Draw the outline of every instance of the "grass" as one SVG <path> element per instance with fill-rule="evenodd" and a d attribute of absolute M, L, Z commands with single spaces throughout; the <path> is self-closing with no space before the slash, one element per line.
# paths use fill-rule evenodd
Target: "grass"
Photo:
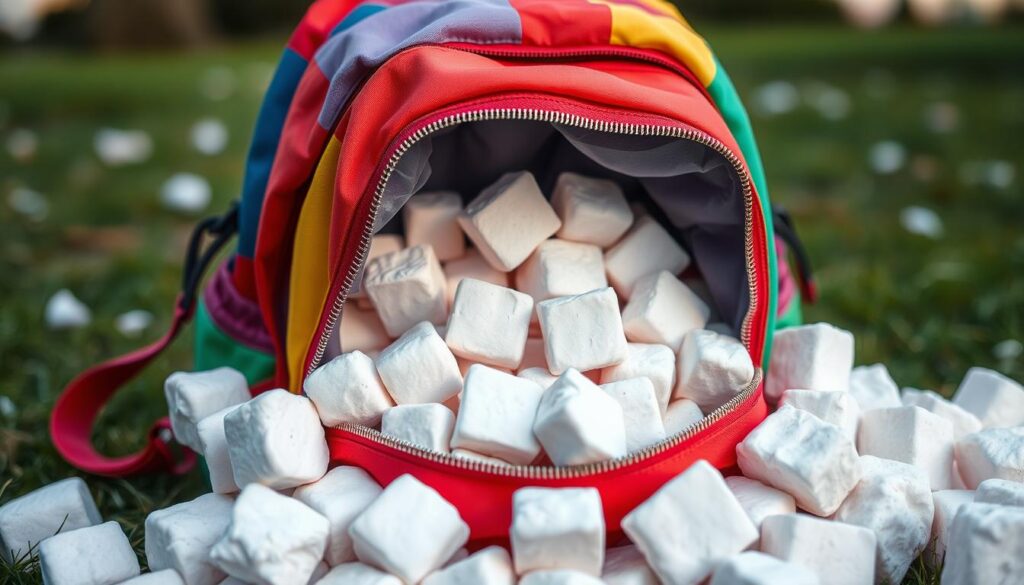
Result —
<path fill-rule="evenodd" d="M 1024 37 L 1019 30 L 889 31 L 867 35 L 837 28 L 711 28 L 704 31 L 750 106 L 768 171 L 772 198 L 791 210 L 817 269 L 821 302 L 806 308 L 807 321 L 830 321 L 856 333 L 858 363 L 886 362 L 899 384 L 951 393 L 968 367 L 981 364 L 1024 379 L 1024 363 L 1011 340 L 1024 340 L 1024 207 L 1022 203 L 1024 103 Z M 118 313 L 141 307 L 158 317 L 141 339 L 154 339 L 165 326 L 177 287 L 184 240 L 196 219 L 168 212 L 158 204 L 160 184 L 175 171 L 191 171 L 209 178 L 215 192 L 213 212 L 238 194 L 246 149 L 264 85 L 279 50 L 274 41 L 198 53 L 96 56 L 9 53 L 0 57 L 0 140 L 19 127 L 33 130 L 41 143 L 34 160 L 22 164 L 0 151 L 0 197 L 23 185 L 47 196 L 51 211 L 43 221 L 33 221 L 0 205 L 0 394 L 10 399 L 14 411 L 0 416 L 0 502 L 75 473 L 55 455 L 46 433 L 48 411 L 64 383 L 83 368 L 136 347 L 142 340 L 125 338 L 112 327 Z M 159 386 L 169 371 L 190 367 L 187 338 L 122 394 L 106 412 L 95 440 L 110 453 L 125 453 L 141 445 L 148 423 L 165 409 Z M 198 472 L 186 478 L 88 479 L 104 518 L 120 521 L 141 554 L 142 521 L 150 511 L 197 495 L 204 489 Z M 805 97 L 837 90 L 849 97 L 849 115 L 831 121 L 803 103 L 788 113 L 768 116 L 752 106 L 765 82 L 788 81 Z M 95 157 L 91 140 L 99 127 L 141 128 L 154 138 L 154 155 L 143 164 L 109 169 Z M 93 309 L 93 324 L 80 330 L 56 333 L 43 327 L 43 304 L 54 291 L 70 288 Z M 202 156 L 189 147 L 188 127 L 207 115 L 222 119 L 232 132 L 228 150 L 217 157 Z M 936 240 L 909 234 L 899 225 L 899 211 L 912 204 L 935 210 L 943 220 L 944 235 Z M 871 172 L 867 151 L 879 141 L 894 141 L 906 148 L 907 164 L 889 175 Z M 983 161 L 1003 160 L 1017 173 L 1006 187 L 967 181 Z M 958 112 L 957 128 L 942 135 L 928 130 L 925 117 L 935 106 Z M 227 71 L 236 88 L 229 100 L 210 100 L 201 89 L 205 80 Z M 39 583 L 37 566 L 28 558 L 15 568 L 0 567 L 1 582 Z M 937 574 L 916 563 L 906 582 L 937 583 Z"/>

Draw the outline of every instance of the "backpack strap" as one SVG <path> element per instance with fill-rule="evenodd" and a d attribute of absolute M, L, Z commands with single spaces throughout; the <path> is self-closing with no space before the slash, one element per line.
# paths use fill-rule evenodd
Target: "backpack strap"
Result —
<path fill-rule="evenodd" d="M 194 314 L 196 294 L 203 275 L 218 253 L 238 230 L 238 206 L 236 201 L 224 215 L 207 218 L 197 226 L 192 235 L 183 272 L 182 291 L 176 301 L 173 317 L 168 331 L 154 343 L 122 356 L 97 365 L 80 374 L 68 384 L 54 405 L 50 421 L 50 434 L 56 450 L 70 464 L 84 471 L 99 475 L 119 477 L 157 471 L 182 474 L 190 470 L 196 460 L 196 454 L 187 448 L 175 449 L 171 447 L 172 434 L 168 417 L 161 418 L 151 427 L 146 446 L 134 454 L 114 458 L 103 455 L 94 449 L 91 439 L 95 422 L 102 409 L 115 393 L 143 370 L 172 343 Z M 200 253 L 205 234 L 215 237 L 208 247 Z"/>

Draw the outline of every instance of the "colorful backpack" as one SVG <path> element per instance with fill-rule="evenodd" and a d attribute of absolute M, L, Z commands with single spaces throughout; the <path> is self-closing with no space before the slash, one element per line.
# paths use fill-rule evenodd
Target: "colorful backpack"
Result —
<path fill-rule="evenodd" d="M 321 0 L 314 3 L 288 43 L 262 106 L 250 151 L 241 202 L 223 215 L 201 222 L 190 245 L 183 284 L 170 332 L 151 346 L 89 370 L 71 382 L 55 406 L 50 430 L 60 455 L 84 471 L 113 476 L 160 470 L 187 471 L 195 455 L 171 448 L 167 421 L 157 422 L 147 448 L 133 456 L 111 459 L 96 452 L 89 441 L 93 422 L 106 400 L 168 345 L 192 316 L 196 315 L 195 370 L 232 365 L 246 375 L 255 392 L 280 386 L 300 393 L 305 375 L 340 351 L 339 322 L 374 235 L 414 192 L 444 186 L 470 198 L 507 170 L 530 169 L 546 193 L 562 170 L 614 178 L 688 249 L 725 321 L 738 333 L 756 363 L 766 369 L 773 329 L 800 320 L 800 299 L 814 294 L 801 252 L 794 255 L 804 277 L 795 280 L 780 257 L 797 241 L 787 217 L 773 212 L 749 120 L 728 76 L 705 43 L 671 4 L 657 0 Z M 432 486 L 459 509 L 478 542 L 507 535 L 513 491 L 522 486 L 594 486 L 600 491 L 610 532 L 617 530 L 622 516 L 698 458 L 724 469 L 735 464 L 735 445 L 767 415 L 760 367 L 750 385 L 736 398 L 678 436 L 621 459 L 574 467 L 495 466 L 417 449 L 353 424 L 326 430 L 334 463 L 363 467 L 383 485 L 408 472 Z M 205 270 L 237 232 L 238 248 L 196 295 Z"/>

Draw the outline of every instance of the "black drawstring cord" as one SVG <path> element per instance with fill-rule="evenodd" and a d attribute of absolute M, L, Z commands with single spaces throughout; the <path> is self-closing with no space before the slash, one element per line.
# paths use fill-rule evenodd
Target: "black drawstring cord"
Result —
<path fill-rule="evenodd" d="M 222 248 L 238 231 L 239 204 L 237 200 L 232 202 L 230 208 L 222 215 L 210 217 L 203 220 L 196 226 L 190 238 L 185 262 L 183 270 L 182 291 L 178 306 L 183 310 L 188 311 L 192 309 L 200 282 L 207 269 Z M 206 234 L 213 236 L 213 241 L 200 253 L 201 245 Z"/>
<path fill-rule="evenodd" d="M 817 296 L 817 288 L 814 280 L 812 264 L 805 248 L 796 231 L 795 225 L 788 211 L 781 207 L 772 205 L 775 232 L 787 245 L 792 252 L 797 265 L 798 278 L 803 296 L 808 302 L 815 303 Z"/>

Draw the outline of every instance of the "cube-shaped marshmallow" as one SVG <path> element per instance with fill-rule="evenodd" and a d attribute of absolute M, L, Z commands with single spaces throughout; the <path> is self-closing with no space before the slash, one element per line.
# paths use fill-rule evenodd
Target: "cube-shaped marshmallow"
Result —
<path fill-rule="evenodd" d="M 990 504 L 972 503 L 961 508 L 953 521 L 950 531 L 947 552 L 941 578 L 942 583 L 948 585 L 958 585 L 998 583 L 1019 583 L 1024 572 L 1024 519 L 1024 508 L 998 506 Z"/>
<path fill-rule="evenodd" d="M 509 275 L 492 267 L 475 248 L 469 248 L 462 257 L 446 262 L 443 266 L 446 277 L 446 293 L 449 306 L 453 303 L 459 283 L 464 279 L 469 278 L 490 283 L 498 286 L 509 287 Z"/>
<path fill-rule="evenodd" d="M 676 276 L 690 264 L 690 256 L 662 226 L 647 215 L 638 218 L 622 239 L 605 253 L 605 265 L 609 281 L 619 295 L 626 299 L 630 298 L 636 283 L 644 277 L 664 271 Z"/>
<path fill-rule="evenodd" d="M 507 368 L 517 368 L 522 360 L 534 303 L 530 296 L 515 290 L 468 278 L 459 284 L 444 338 L 454 354 L 463 358 Z"/>
<path fill-rule="evenodd" d="M 163 570 L 142 574 L 121 583 L 121 585 L 185 585 L 185 582 L 177 572 L 171 569 Z"/>
<path fill-rule="evenodd" d="M 860 453 L 907 463 L 922 469 L 929 478 L 932 490 L 951 489 L 952 485 L 953 455 L 953 428 L 949 421 L 915 406 L 873 409 L 862 414 L 858 435 L 858 449 Z"/>
<path fill-rule="evenodd" d="M 468 540 L 469 528 L 459 515 L 457 509 L 445 500 L 436 491 L 410 475 L 402 475 L 389 484 L 380 496 L 355 519 L 349 530 L 357 556 L 361 561 L 397 576 L 406 583 L 418 583 L 427 575 L 442 566 Z"/>
<path fill-rule="evenodd" d="M 638 547 L 634 545 L 625 545 L 606 550 L 604 563 L 601 575 L 601 581 L 606 585 L 659 585 L 659 581 L 656 575 L 649 565 Z"/>
<path fill-rule="evenodd" d="M 695 402 L 685 399 L 680 399 L 670 403 L 664 415 L 663 420 L 666 436 L 670 437 L 679 433 L 691 427 L 704 418 L 703 412 Z"/>
<path fill-rule="evenodd" d="M 429 575 L 422 581 L 422 585 L 470 585 L 474 584 L 489 585 L 515 585 L 516 579 L 509 553 L 503 548 L 499 546 L 490 546 Z"/>
<path fill-rule="evenodd" d="M 462 390 L 463 378 L 456 358 L 432 325 L 427 322 L 422 322 L 409 330 L 384 350 L 376 359 L 377 370 L 387 390 L 397 404 L 441 403 L 455 396 Z"/>
<path fill-rule="evenodd" d="M 603 581 L 586 573 L 569 569 L 554 569 L 552 570 L 541 570 L 531 572 L 523 576 L 518 585 L 604 585 Z"/>
<path fill-rule="evenodd" d="M 1024 506 L 1024 483 L 1014 481 L 1005 479 L 993 478 L 981 482 L 978 486 L 975 497 L 975 501 L 979 503 L 988 503 L 1009 506 Z"/>
<path fill-rule="evenodd" d="M 430 245 L 441 262 L 461 257 L 465 251 L 465 238 L 457 220 L 462 210 L 462 201 L 459 194 L 451 191 L 420 192 L 410 198 L 403 208 L 403 219 L 407 246 Z"/>
<path fill-rule="evenodd" d="M 857 452 L 851 440 L 836 426 L 825 422 L 810 413 L 787 406 L 782 406 L 759 425 L 736 448 L 738 465 L 745 476 L 756 479 L 792 495 L 801 508 L 819 516 L 832 515 L 859 480 L 861 475 Z"/>
<path fill-rule="evenodd" d="M 857 401 L 861 411 L 865 412 L 873 409 L 898 407 L 903 405 L 898 387 L 890 375 L 885 365 L 880 363 L 869 366 L 861 366 L 851 369 L 848 386 L 849 393 Z"/>
<path fill-rule="evenodd" d="M 611 288 L 603 288 L 575 296 L 563 297 L 542 301 L 536 305 L 545 344 L 546 359 L 551 373 L 560 374 L 570 368 L 586 371 L 618 364 L 628 357 L 627 343 L 615 293 Z"/>
<path fill-rule="evenodd" d="M 118 523 L 111 521 L 60 533 L 45 539 L 38 546 L 39 565 L 45 585 L 115 585 L 140 574 L 139 563 L 130 543 Z"/>
<path fill-rule="evenodd" d="M 452 410 L 441 404 L 432 403 L 428 404 L 417 404 L 399 405 L 391 408 L 384 414 L 381 424 L 382 433 L 401 440 L 425 450 L 441 453 L 449 453 L 455 418 Z"/>
<path fill-rule="evenodd" d="M 518 267 L 536 248 L 540 243 L 553 235 L 561 226 L 561 221 L 541 192 L 533 175 L 527 171 L 504 174 L 498 181 L 486 188 L 472 201 L 468 204 L 459 219 L 460 225 L 491 266 L 498 270 L 509 272 Z"/>
<path fill-rule="evenodd" d="M 545 389 L 549 387 L 557 381 L 559 377 L 550 373 L 546 368 L 538 367 L 522 369 L 518 372 L 517 377 L 531 381 L 539 385 Z"/>
<path fill-rule="evenodd" d="M 533 433 L 533 426 L 544 389 L 538 383 L 477 364 L 470 367 L 461 397 L 461 403 L 451 443 L 452 447 L 465 449 L 520 465 L 530 464 L 540 453 L 540 445 Z"/>
<path fill-rule="evenodd" d="M 860 411 L 857 401 L 847 392 L 822 391 L 814 390 L 791 389 L 784 392 L 781 397 L 780 404 L 788 404 L 795 408 L 809 412 L 824 421 L 838 426 L 852 441 L 856 442 Z"/>
<path fill-rule="evenodd" d="M 796 509 L 795 499 L 791 495 L 755 480 L 740 476 L 733 476 L 725 478 L 727 485 L 758 530 L 767 516 L 795 513 Z"/>
<path fill-rule="evenodd" d="M 804 389 L 834 391 L 847 391 L 854 357 L 854 339 L 852 333 L 824 323 L 778 329 L 774 334 L 770 364 L 765 384 L 765 397 L 771 403 L 777 403 L 784 391 L 790 389 Z"/>
<path fill-rule="evenodd" d="M 798 564 L 783 561 L 760 552 L 748 551 L 739 554 L 722 563 L 715 571 L 709 585 L 772 585 L 776 584 L 799 585 L 819 585 L 820 581 L 817 575 L 809 569 Z"/>
<path fill-rule="evenodd" d="M 145 553 L 150 570 L 173 569 L 179 573 L 187 585 L 215 585 L 225 577 L 225 573 L 211 563 L 208 557 L 211 548 L 223 535 L 231 520 L 233 501 L 230 497 L 218 494 L 205 494 L 191 501 L 178 504 L 150 513 L 145 520 Z"/>
<path fill-rule="evenodd" d="M 445 323 L 447 318 L 446 281 L 439 262 L 431 246 L 419 245 L 378 257 L 367 265 L 365 279 L 365 286 L 386 331 L 392 337 L 396 337 L 423 320 L 439 325 Z"/>
<path fill-rule="evenodd" d="M 710 331 L 698 329 L 690 332 L 684 338 L 678 360 L 678 377 L 672 397 L 689 399 L 697 403 L 705 414 L 709 414 L 741 393 L 753 381 L 754 367 L 749 354 L 744 346 L 736 340 Z"/>
<path fill-rule="evenodd" d="M 1024 424 L 1024 386 L 1017 382 L 995 371 L 983 368 L 976 367 L 970 369 L 958 388 L 952 402 L 978 417 L 985 428 L 1019 426 Z"/>
<path fill-rule="evenodd" d="M 622 363 L 605 368 L 601 373 L 601 383 L 615 382 L 640 377 L 647 377 L 653 384 L 659 407 L 663 414 L 667 409 L 676 380 L 676 356 L 671 347 L 660 344 L 627 343 L 627 357 Z"/>
<path fill-rule="evenodd" d="M 275 489 L 289 488 L 318 480 L 327 470 L 329 455 L 324 432 L 315 405 L 307 398 L 279 388 L 264 393 L 226 414 L 224 424 L 229 456 L 235 482 L 241 489 L 252 483 L 259 483 Z"/>
<path fill-rule="evenodd" d="M 324 559 L 332 566 L 354 561 L 356 557 L 348 530 L 354 519 L 380 495 L 382 489 L 373 478 L 362 469 L 348 466 L 340 466 L 332 469 L 320 480 L 297 488 L 292 496 L 329 520 L 329 534 Z"/>
<path fill-rule="evenodd" d="M 1010 428 L 989 428 L 965 437 L 955 444 L 955 453 L 958 469 L 967 489 L 975 489 L 985 480 L 995 478 L 1024 483 L 1024 426 Z"/>
<path fill-rule="evenodd" d="M 772 515 L 763 521 L 761 533 L 761 551 L 784 561 L 807 568 L 816 574 L 821 583 L 844 585 L 871 585 L 876 582 L 875 575 L 876 537 L 872 530 L 858 526 L 830 521 L 803 514 Z"/>
<path fill-rule="evenodd" d="M 541 488 L 528 487 L 518 489 L 513 495 L 513 517 L 510 533 L 515 572 L 522 575 L 531 571 L 565 568 L 599 577 L 604 560 L 605 530 L 603 510 L 599 493 L 595 488 Z"/>
<path fill-rule="evenodd" d="M 962 506 L 972 503 L 975 498 L 975 491 L 955 489 L 953 490 L 941 490 L 932 492 L 934 513 L 931 529 L 931 539 L 928 549 L 924 554 L 924 560 L 930 567 L 941 567 L 949 539 L 949 529 L 957 513 Z"/>
<path fill-rule="evenodd" d="M 586 464 L 622 457 L 627 453 L 625 427 L 622 409 L 617 401 L 576 370 L 570 368 L 555 383 L 544 392 L 537 410 L 533 429 L 535 435 L 554 464 L 558 466 Z"/>
<path fill-rule="evenodd" d="M 229 454 L 224 422 L 226 415 L 238 407 L 236 404 L 210 415 L 199 421 L 196 427 L 201 447 L 201 451 L 208 471 L 211 488 L 214 493 L 226 494 L 236 492 L 239 488 L 235 482 Z"/>
<path fill-rule="evenodd" d="M 643 553 L 649 564 L 665 584 L 676 585 L 699 582 L 711 573 L 718 563 L 745 549 L 757 539 L 758 531 L 726 484 L 720 473 L 705 460 L 699 460 L 663 486 L 648 499 L 623 518 L 621 525 L 624 531 Z"/>
<path fill-rule="evenodd" d="M 221 538 L 210 551 L 210 561 L 230 575 L 245 582 L 263 585 L 283 585 L 307 582 L 325 553 L 330 527 L 327 518 L 299 501 L 259 484 L 250 484 L 242 490 L 231 513 L 231 522 Z"/>
<path fill-rule="evenodd" d="M 593 245 L 554 239 L 543 241 L 529 258 L 517 269 L 515 280 L 517 289 L 532 296 L 537 302 L 557 297 L 575 295 L 608 286 L 601 249 Z"/>
<path fill-rule="evenodd" d="M 910 405 L 917 406 L 948 420 L 953 425 L 954 437 L 957 440 L 982 429 L 982 422 L 973 414 L 951 402 L 935 392 L 927 390 L 909 394 L 905 388 L 902 397 L 902 404 L 906 406 Z"/>
<path fill-rule="evenodd" d="M 617 242 L 633 223 L 634 216 L 620 186 L 612 180 L 587 177 L 574 173 L 562 172 L 557 179 L 550 203 L 563 223 L 556 236 L 563 239 L 591 244 L 602 248 L 606 248 Z"/>
<path fill-rule="evenodd" d="M 66 532 L 99 524 L 102 520 L 88 487 L 82 479 L 73 477 L 52 483 L 9 501 L 0 508 L 0 557 L 12 565 L 27 555 L 39 542 L 60 532 Z"/>
<path fill-rule="evenodd" d="M 478 453 L 465 449 L 455 448 L 451 450 L 451 456 L 455 458 L 479 463 L 483 464 L 501 466 L 511 465 L 511 463 L 503 460 Z"/>
<path fill-rule="evenodd" d="M 641 278 L 635 284 L 630 300 L 623 310 L 622 315 L 623 327 L 629 341 L 641 343 L 653 343 L 666 345 L 679 352 L 684 336 L 691 331 L 702 329 L 707 321 L 710 311 L 707 305 L 674 275 L 666 271 L 661 271 Z"/>
<path fill-rule="evenodd" d="M 176 440 L 198 452 L 201 448 L 195 427 L 198 422 L 207 416 L 225 408 L 247 401 L 250 397 L 247 381 L 241 373 L 229 367 L 223 367 L 203 372 L 175 372 L 165 380 L 164 391 L 169 410 L 172 429 Z"/>
<path fill-rule="evenodd" d="M 375 309 L 362 309 L 354 303 L 344 305 L 341 316 L 339 335 L 340 353 L 359 351 L 367 352 L 381 350 L 391 342 L 391 338 L 387 333 Z"/>
<path fill-rule="evenodd" d="M 372 359 L 359 351 L 353 351 L 336 357 L 316 369 L 303 383 L 304 392 L 314 403 L 324 426 L 332 427 L 345 423 L 351 423 L 372 427 L 379 425 L 383 413 L 392 406 L 393 402 L 382 382 Z"/>
<path fill-rule="evenodd" d="M 365 273 L 365 269 L 372 261 L 378 257 L 397 252 L 405 248 L 405 240 L 401 235 L 393 234 L 378 234 L 372 237 L 370 246 L 363 264 L 363 269 L 360 273 L 358 279 L 358 285 L 354 286 L 348 297 L 350 299 L 355 299 L 361 302 L 368 300 L 365 289 L 364 279 Z M 349 351 L 362 348 L 349 348 L 342 351 Z"/>
<path fill-rule="evenodd" d="M 653 384 L 648 378 L 632 378 L 624 380 L 602 384 L 601 388 L 618 402 L 622 409 L 625 431 L 627 452 L 631 453 L 662 441 L 666 436 L 660 408 Z"/>
<path fill-rule="evenodd" d="M 352 562 L 339 565 L 331 569 L 321 580 L 317 581 L 317 585 L 403 585 L 399 578 L 362 563 Z"/>

